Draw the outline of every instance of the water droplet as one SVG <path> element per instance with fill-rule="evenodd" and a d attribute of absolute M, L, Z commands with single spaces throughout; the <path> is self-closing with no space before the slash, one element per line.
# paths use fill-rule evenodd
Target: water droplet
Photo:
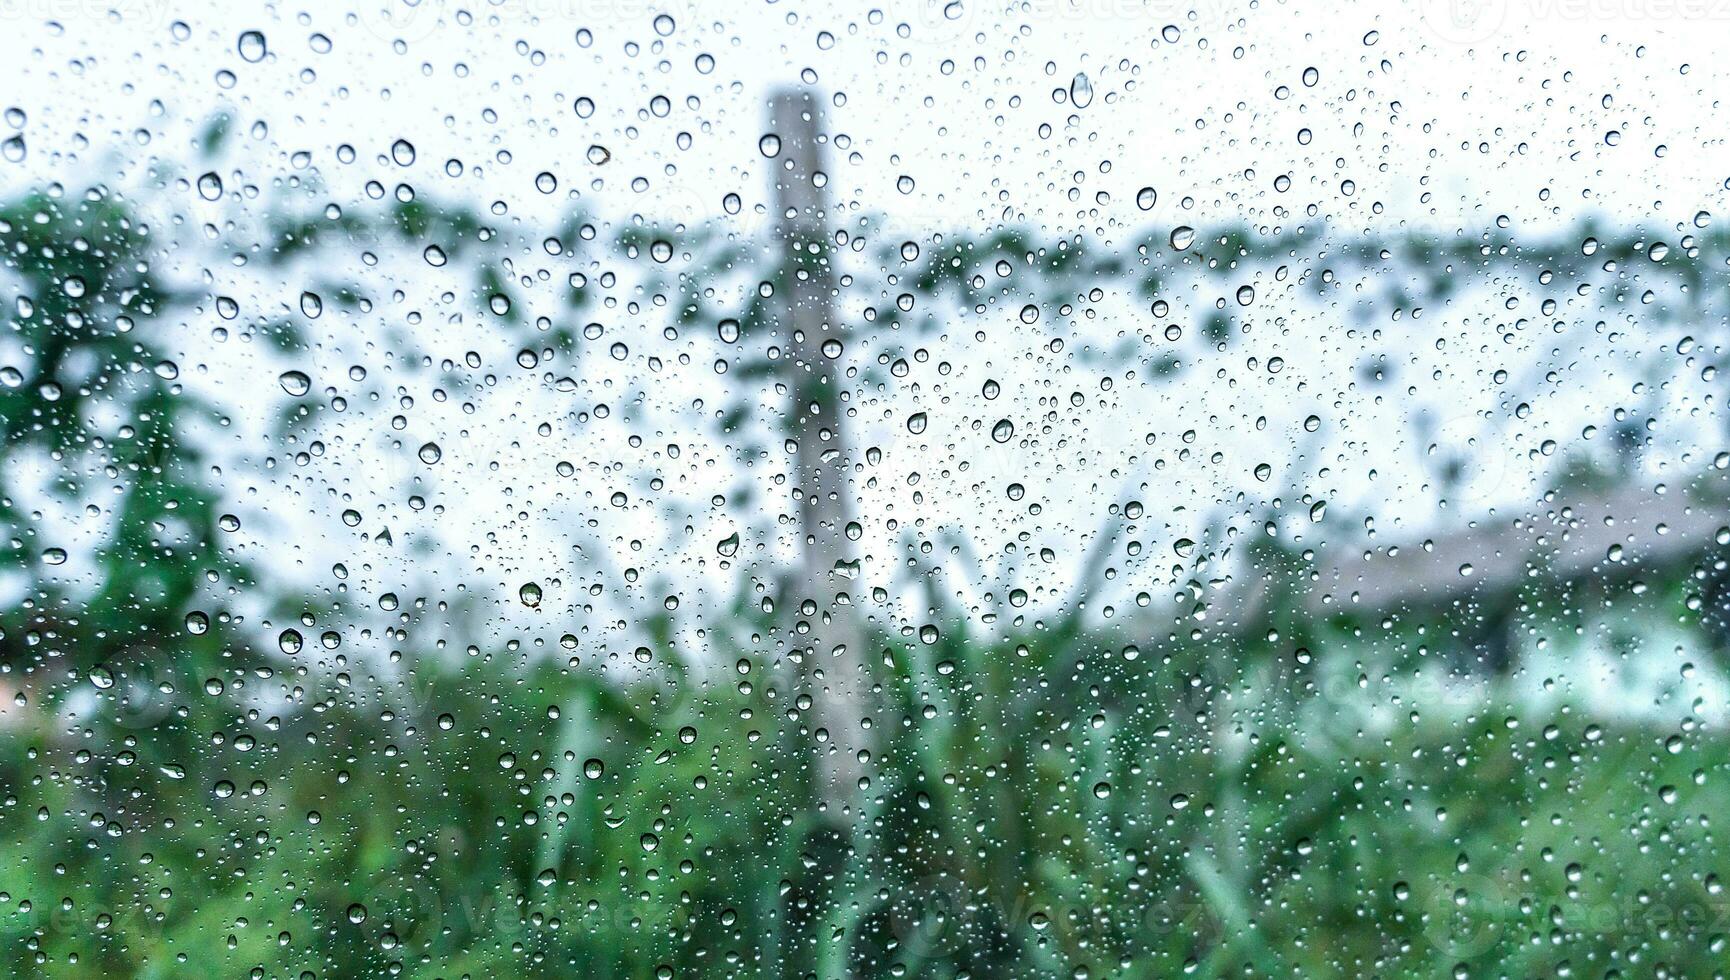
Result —
<path fill-rule="evenodd" d="M 1006 418 L 995 423 L 991 432 L 991 436 L 994 441 L 1001 444 L 1009 441 L 1014 436 L 1014 424 Z"/>
<path fill-rule="evenodd" d="M 1139 208 L 1144 211 L 1150 210 L 1155 206 L 1157 199 L 1157 192 L 1152 186 L 1142 187 L 1137 193 L 1136 198 L 1136 203 Z"/>
<path fill-rule="evenodd" d="M 923 433 L 926 429 L 928 419 L 926 413 L 922 412 L 917 412 L 909 417 L 906 424 L 907 430 L 911 433 L 917 435 Z"/>
<path fill-rule="evenodd" d="M 1069 100 L 1077 108 L 1084 109 L 1090 105 L 1094 96 L 1094 91 L 1090 80 L 1085 73 L 1078 73 L 1073 76 L 1068 89 Z"/>
<path fill-rule="evenodd" d="M 438 464 L 442 457 L 442 449 L 437 443 L 428 441 L 419 448 L 417 454 L 420 460 L 428 465 Z"/>
<path fill-rule="evenodd" d="M 310 291 L 302 291 L 299 300 L 300 311 L 308 318 L 315 319 L 321 315 L 323 310 L 322 299 L 317 293 Z"/>
<path fill-rule="evenodd" d="M 216 201 L 220 199 L 225 191 L 221 178 L 214 172 L 207 172 L 198 177 L 196 184 L 199 195 L 206 201 Z"/>
<path fill-rule="evenodd" d="M 774 158 L 779 155 L 781 148 L 781 140 L 779 136 L 773 133 L 768 133 L 759 138 L 759 151 L 765 158 Z"/>
<path fill-rule="evenodd" d="M 265 36 L 262 32 L 255 30 L 247 30 L 240 34 L 237 45 L 238 52 L 242 59 L 249 63 L 257 63 L 263 60 L 267 53 L 267 44 Z"/>
<path fill-rule="evenodd" d="M 310 391 L 311 379 L 307 374 L 297 370 L 291 370 L 283 373 L 279 376 L 279 384 L 286 393 L 292 396 L 298 397 L 306 395 Z"/>
<path fill-rule="evenodd" d="M 1179 226 L 1172 230 L 1169 241 L 1172 247 L 1179 251 L 1187 250 L 1193 243 L 1195 239 L 1195 230 L 1188 226 Z"/>
<path fill-rule="evenodd" d="M 524 584 L 519 591 L 519 597 L 524 606 L 532 609 L 538 608 L 542 600 L 542 590 L 538 583 L 530 582 Z"/>

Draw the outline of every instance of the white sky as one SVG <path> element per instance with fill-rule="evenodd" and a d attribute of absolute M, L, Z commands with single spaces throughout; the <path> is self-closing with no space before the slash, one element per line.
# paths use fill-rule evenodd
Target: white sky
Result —
<path fill-rule="evenodd" d="M 870 16 L 857 4 L 710 0 L 662 5 L 644 0 L 358 1 L 354 4 L 172 4 L 166 1 L 100 0 L 11 0 L 0 53 L 33 153 L 16 179 L 54 174 L 67 152 L 90 160 L 146 128 L 164 156 L 186 156 L 195 125 L 222 106 L 271 127 L 253 165 L 283 170 L 295 150 L 326 168 L 339 141 L 376 155 L 401 136 L 415 143 L 428 174 L 452 156 L 485 168 L 484 183 L 502 195 L 521 193 L 542 169 L 561 175 L 564 189 L 589 189 L 584 149 L 599 142 L 614 152 L 606 177 L 616 194 L 635 175 L 652 182 L 643 206 L 713 208 L 727 189 L 758 201 L 764 186 L 757 146 L 765 90 L 812 72 L 819 89 L 847 96 L 831 127 L 853 136 L 858 159 L 836 173 L 838 194 L 884 211 L 976 224 L 1007 209 L 1050 227 L 1090 227 L 1062 197 L 1075 170 L 1085 172 L 1084 199 L 1103 189 L 1124 204 L 1145 184 L 1161 191 L 1152 220 L 1178 220 L 1184 195 L 1211 212 L 1231 193 L 1244 211 L 1269 204 L 1272 177 L 1358 182 L 1360 201 L 1383 200 L 1394 216 L 1450 227 L 1504 212 L 1535 222 L 1545 210 L 1644 214 L 1691 208 L 1718 191 L 1729 170 L 1721 45 L 1730 38 L 1730 5 L 1720 0 L 1431 0 L 1410 4 L 1098 0 L 896 5 Z M 1078 72 L 1088 73 L 1097 94 L 1086 110 L 1052 101 Z M 260 64 L 242 61 L 236 39 L 248 28 L 264 32 L 271 54 Z M 644 115 L 653 94 L 672 100 L 667 119 Z M 1431 177 L 1434 202 L 1418 203 L 1416 179 Z M 596 103 L 589 120 L 571 111 L 578 96 Z M 665 12 L 676 24 L 666 39 L 652 25 Z M 913 195 L 894 190 L 899 175 L 915 177 Z M 332 40 L 327 55 L 310 47 L 315 32 Z M 678 131 L 694 134 L 691 151 L 674 148 Z M 1309 66 L 1322 72 L 1313 90 L 1300 81 Z M 1175 44 L 1159 40 L 1166 24 L 1181 29 Z M 1307 125 L 1317 136 L 1306 148 L 1294 136 Z M 708 75 L 694 67 L 699 54 L 715 59 Z M 190 29 L 183 42 L 170 29 L 178 18 Z"/>

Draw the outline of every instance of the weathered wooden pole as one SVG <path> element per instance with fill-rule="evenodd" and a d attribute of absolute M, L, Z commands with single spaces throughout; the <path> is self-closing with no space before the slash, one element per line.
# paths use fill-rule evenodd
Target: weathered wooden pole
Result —
<path fill-rule="evenodd" d="M 786 436 L 794 450 L 793 493 L 798 507 L 800 564 L 788 593 L 794 616 L 810 630 L 792 637 L 800 645 L 818 759 L 819 801 L 831 821 L 844 822 L 854 816 L 864 768 L 859 753 L 869 750 L 869 700 L 871 688 L 859 610 L 852 595 L 855 580 L 843 570 L 856 567 L 845 532 L 856 511 L 852 482 L 853 448 L 847 437 L 848 392 L 845 366 L 849 351 L 845 326 L 835 316 L 835 274 L 832 259 L 823 156 L 828 138 L 821 128 L 821 103 L 810 90 L 796 89 L 776 93 L 770 100 L 767 132 L 779 139 L 779 152 L 770 160 L 778 239 L 783 258 L 779 283 L 782 377 L 790 393 Z"/>

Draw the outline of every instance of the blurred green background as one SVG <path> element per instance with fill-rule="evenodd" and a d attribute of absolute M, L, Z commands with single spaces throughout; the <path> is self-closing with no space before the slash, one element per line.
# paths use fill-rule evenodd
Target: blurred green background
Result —
<path fill-rule="evenodd" d="M 225 411 L 187 391 L 169 354 L 211 295 L 158 275 L 167 250 L 123 196 L 71 185 L 15 198 L 0 213 L 11 358 L 0 407 L 7 456 L 0 491 L 9 585 L 0 612 L 0 951 L 8 975 L 495 976 L 1688 976 L 1723 975 L 1730 928 L 1718 817 L 1730 810 L 1730 756 L 1716 705 L 1685 695 L 1620 705 L 1542 667 L 1593 650 L 1679 683 L 1720 665 L 1726 645 L 1724 491 L 1709 467 L 1665 481 L 1665 495 L 1611 458 L 1560 465 L 1526 513 L 1455 521 L 1413 552 L 1470 553 L 1488 583 L 1463 586 L 1385 564 L 1327 581 L 1326 557 L 1274 536 L 1240 549 L 1229 588 L 1200 577 L 1180 616 L 1105 619 L 1078 599 L 1061 614 L 984 623 L 927 577 L 930 633 L 910 636 L 875 615 L 864 622 L 873 742 L 858 792 L 831 787 L 789 644 L 810 610 L 762 603 L 748 586 L 710 631 L 702 664 L 675 654 L 673 612 L 637 623 L 642 671 L 621 669 L 630 652 L 497 628 L 476 607 L 487 595 L 297 593 L 261 555 L 227 545 L 230 502 L 267 475 L 214 466 Z M 477 305 L 514 288 L 486 243 L 487 216 L 417 201 L 358 216 L 272 214 L 267 263 L 309 255 L 467 243 Z M 1582 275 L 1643 253 L 1644 241 L 1587 229 L 1512 251 L 1398 240 L 1403 272 L 1449 290 L 1452 260 L 1496 276 L 1520 264 Z M 1521 534 L 1589 537 L 1608 499 L 1626 524 L 1675 522 L 1663 545 L 1590 555 L 1570 566 L 1567 547 L 1516 551 Z M 1005 234 L 924 256 L 928 272 L 905 277 L 921 295 L 970 287 L 945 256 L 1038 248 Z M 1059 294 L 1140 274 L 1080 248 L 1042 273 Z M 87 549 L 68 555 L 37 500 L 82 500 L 104 497 Z M 1662 273 L 1684 283 L 1719 282 L 1724 241 L 1708 238 Z M 1289 246 L 1225 230 L 1201 235 L 1221 255 Z M 361 631 L 393 651 L 384 663 L 346 654 Z M 321 422 L 292 412 L 281 430 L 308 446 Z M 663 233 L 645 227 L 606 245 L 624 256 Z M 1388 243 L 1334 240 L 1335 252 L 1374 254 Z M 1374 586 L 1385 593 L 1376 607 L 1346 597 Z M 1595 233 L 1603 242 L 1589 260 L 1576 244 Z"/>

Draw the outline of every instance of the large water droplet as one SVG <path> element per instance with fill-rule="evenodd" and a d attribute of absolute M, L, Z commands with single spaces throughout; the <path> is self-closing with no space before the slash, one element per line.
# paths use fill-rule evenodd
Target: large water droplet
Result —
<path fill-rule="evenodd" d="M 279 377 L 279 384 L 286 393 L 292 396 L 298 397 L 306 395 L 309 391 L 311 386 L 311 378 L 306 374 L 297 370 L 283 372 Z"/>
<path fill-rule="evenodd" d="M 244 61 L 251 63 L 257 63 L 263 60 L 267 53 L 267 44 L 265 36 L 262 32 L 255 30 L 248 30 L 240 34 L 237 45 L 238 52 Z"/>
<path fill-rule="evenodd" d="M 1070 102 L 1077 108 L 1086 108 L 1091 104 L 1094 94 L 1092 83 L 1085 73 L 1077 73 L 1072 79 L 1068 89 Z"/>

